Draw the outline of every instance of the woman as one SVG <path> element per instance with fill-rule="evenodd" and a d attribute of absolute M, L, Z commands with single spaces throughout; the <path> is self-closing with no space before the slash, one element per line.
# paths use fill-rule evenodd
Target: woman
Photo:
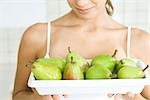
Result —
<path fill-rule="evenodd" d="M 138 58 L 143 60 L 146 64 L 150 64 L 150 59 L 146 56 L 150 54 L 150 35 L 147 33 L 139 29 L 131 29 L 131 45 L 130 49 L 126 50 L 127 48 L 127 41 L 128 27 L 121 24 L 113 20 L 111 16 L 113 13 L 113 7 L 110 0 L 67 0 L 72 10 L 68 13 L 60 18 L 55 20 L 51 22 L 50 26 L 49 28 L 47 23 L 40 23 L 33 25 L 26 30 L 23 35 L 20 46 L 18 56 L 18 62 L 16 76 L 15 85 L 13 95 L 13 100 L 59 100 L 59 96 L 55 95 L 51 96 L 39 96 L 37 92 L 33 89 L 28 88 L 27 83 L 31 70 L 32 69 L 24 67 L 25 65 L 34 60 L 45 56 L 65 58 L 65 56 L 68 52 L 67 49 L 70 45 L 72 49 L 78 52 L 85 58 L 92 58 L 96 55 L 105 53 L 110 54 L 117 48 L 118 49 L 118 53 L 116 56 L 118 59 L 125 58 L 127 54 L 134 58 Z M 150 86 L 145 86 L 141 94 L 134 94 L 130 93 L 124 94 L 118 94 L 113 97 L 117 100 L 120 100 L 120 96 L 126 100 L 143 100 L 150 99 L 150 94 L 148 94 L 150 91 Z M 48 33 L 52 33 L 49 37 Z M 50 42 L 49 39 L 51 35 Z M 49 30 L 50 32 L 46 32 Z M 50 30 L 51 27 L 51 31 Z"/>

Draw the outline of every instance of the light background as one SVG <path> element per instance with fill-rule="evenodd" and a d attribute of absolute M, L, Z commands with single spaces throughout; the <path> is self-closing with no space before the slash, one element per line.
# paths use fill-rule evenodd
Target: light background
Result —
<path fill-rule="evenodd" d="M 46 22 L 52 20 L 61 16 L 70 10 L 68 5 L 66 4 L 67 0 L 0 0 L 0 96 L 1 100 L 10 100 L 10 95 L 12 91 L 12 89 L 16 67 L 17 57 L 18 48 L 20 41 L 22 35 L 25 29 L 31 25 L 37 22 Z M 115 10 L 115 12 L 113 16 L 114 19 L 126 25 L 130 25 L 133 27 L 138 27 L 146 31 L 150 32 L 150 7 L 147 5 L 150 5 L 150 0 L 112 0 Z"/>

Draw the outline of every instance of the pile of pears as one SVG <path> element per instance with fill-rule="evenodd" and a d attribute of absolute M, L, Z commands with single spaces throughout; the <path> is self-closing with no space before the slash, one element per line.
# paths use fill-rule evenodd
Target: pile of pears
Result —
<path fill-rule="evenodd" d="M 39 58 L 35 60 L 32 64 L 31 70 L 34 75 L 35 79 L 40 80 L 86 80 L 84 79 L 90 80 L 109 79 L 132 79 L 143 78 L 145 77 L 145 73 L 143 72 L 150 66 L 145 66 L 147 67 L 143 69 L 137 65 L 137 64 L 133 59 L 129 58 L 124 58 L 120 60 L 117 60 L 115 57 L 117 51 L 116 49 L 113 55 L 101 54 L 96 56 L 90 61 L 89 61 L 84 58 L 78 53 L 70 50 L 70 47 L 68 47 L 68 54 L 66 55 L 66 59 L 56 58 Z"/>

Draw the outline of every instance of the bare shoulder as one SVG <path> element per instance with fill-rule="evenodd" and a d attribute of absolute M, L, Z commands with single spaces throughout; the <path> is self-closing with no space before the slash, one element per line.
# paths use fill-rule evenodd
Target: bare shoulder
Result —
<path fill-rule="evenodd" d="M 46 35 L 47 24 L 45 23 L 37 23 L 33 25 L 32 25 L 26 29 L 24 33 L 22 38 L 31 42 L 36 42 L 42 40 L 41 38 L 45 35 Z"/>
<path fill-rule="evenodd" d="M 28 77 L 30 74 L 31 69 L 30 68 L 22 67 L 25 66 L 27 64 L 28 64 L 32 61 L 36 59 L 38 52 L 39 46 L 40 48 L 43 44 L 43 42 L 45 38 L 44 36 L 47 35 L 45 33 L 46 28 L 46 24 L 42 23 L 37 23 L 39 24 L 35 24 L 27 28 L 24 32 L 22 36 L 22 38 L 20 44 L 18 53 L 17 66 L 16 76 L 14 88 L 13 95 L 15 95 L 21 91 L 24 90 L 28 90 L 29 88 L 27 87 Z"/>
<path fill-rule="evenodd" d="M 150 64 L 150 61 L 147 55 L 150 55 L 150 33 L 147 32 L 141 29 L 135 28 L 132 30 L 132 43 L 131 41 L 132 54 L 134 54 L 134 56 L 141 59 L 145 61 L 145 63 L 146 63 Z"/>
<path fill-rule="evenodd" d="M 43 46 L 43 45 L 45 42 L 47 30 L 47 23 L 37 23 L 35 24 L 34 24 L 27 28 L 24 32 L 22 38 L 21 43 L 25 45 L 30 46 L 33 48 L 37 48 Z"/>
<path fill-rule="evenodd" d="M 133 37 L 137 40 L 138 38 L 138 40 L 148 41 L 150 38 L 150 33 L 147 32 L 143 30 L 138 28 L 134 28 L 132 32 Z M 140 42 L 142 41 L 138 41 Z"/>

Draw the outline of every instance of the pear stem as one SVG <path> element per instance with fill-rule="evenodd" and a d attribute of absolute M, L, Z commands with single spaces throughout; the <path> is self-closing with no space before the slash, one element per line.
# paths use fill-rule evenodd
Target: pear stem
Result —
<path fill-rule="evenodd" d="M 73 57 L 71 55 L 71 63 L 73 63 Z"/>
<path fill-rule="evenodd" d="M 118 51 L 116 48 L 115 51 L 112 56 L 112 57 L 116 57 L 115 56 Z"/>
<path fill-rule="evenodd" d="M 123 60 L 120 60 L 120 63 L 123 64 L 124 64 Z"/>
<path fill-rule="evenodd" d="M 144 72 L 147 68 L 148 70 L 149 65 L 148 65 L 143 69 Z"/>
<path fill-rule="evenodd" d="M 71 50 L 69 45 L 68 48 L 69 53 L 71 53 Z"/>
<path fill-rule="evenodd" d="M 71 55 L 71 63 L 74 64 L 76 63 L 73 61 L 73 57 Z"/>

